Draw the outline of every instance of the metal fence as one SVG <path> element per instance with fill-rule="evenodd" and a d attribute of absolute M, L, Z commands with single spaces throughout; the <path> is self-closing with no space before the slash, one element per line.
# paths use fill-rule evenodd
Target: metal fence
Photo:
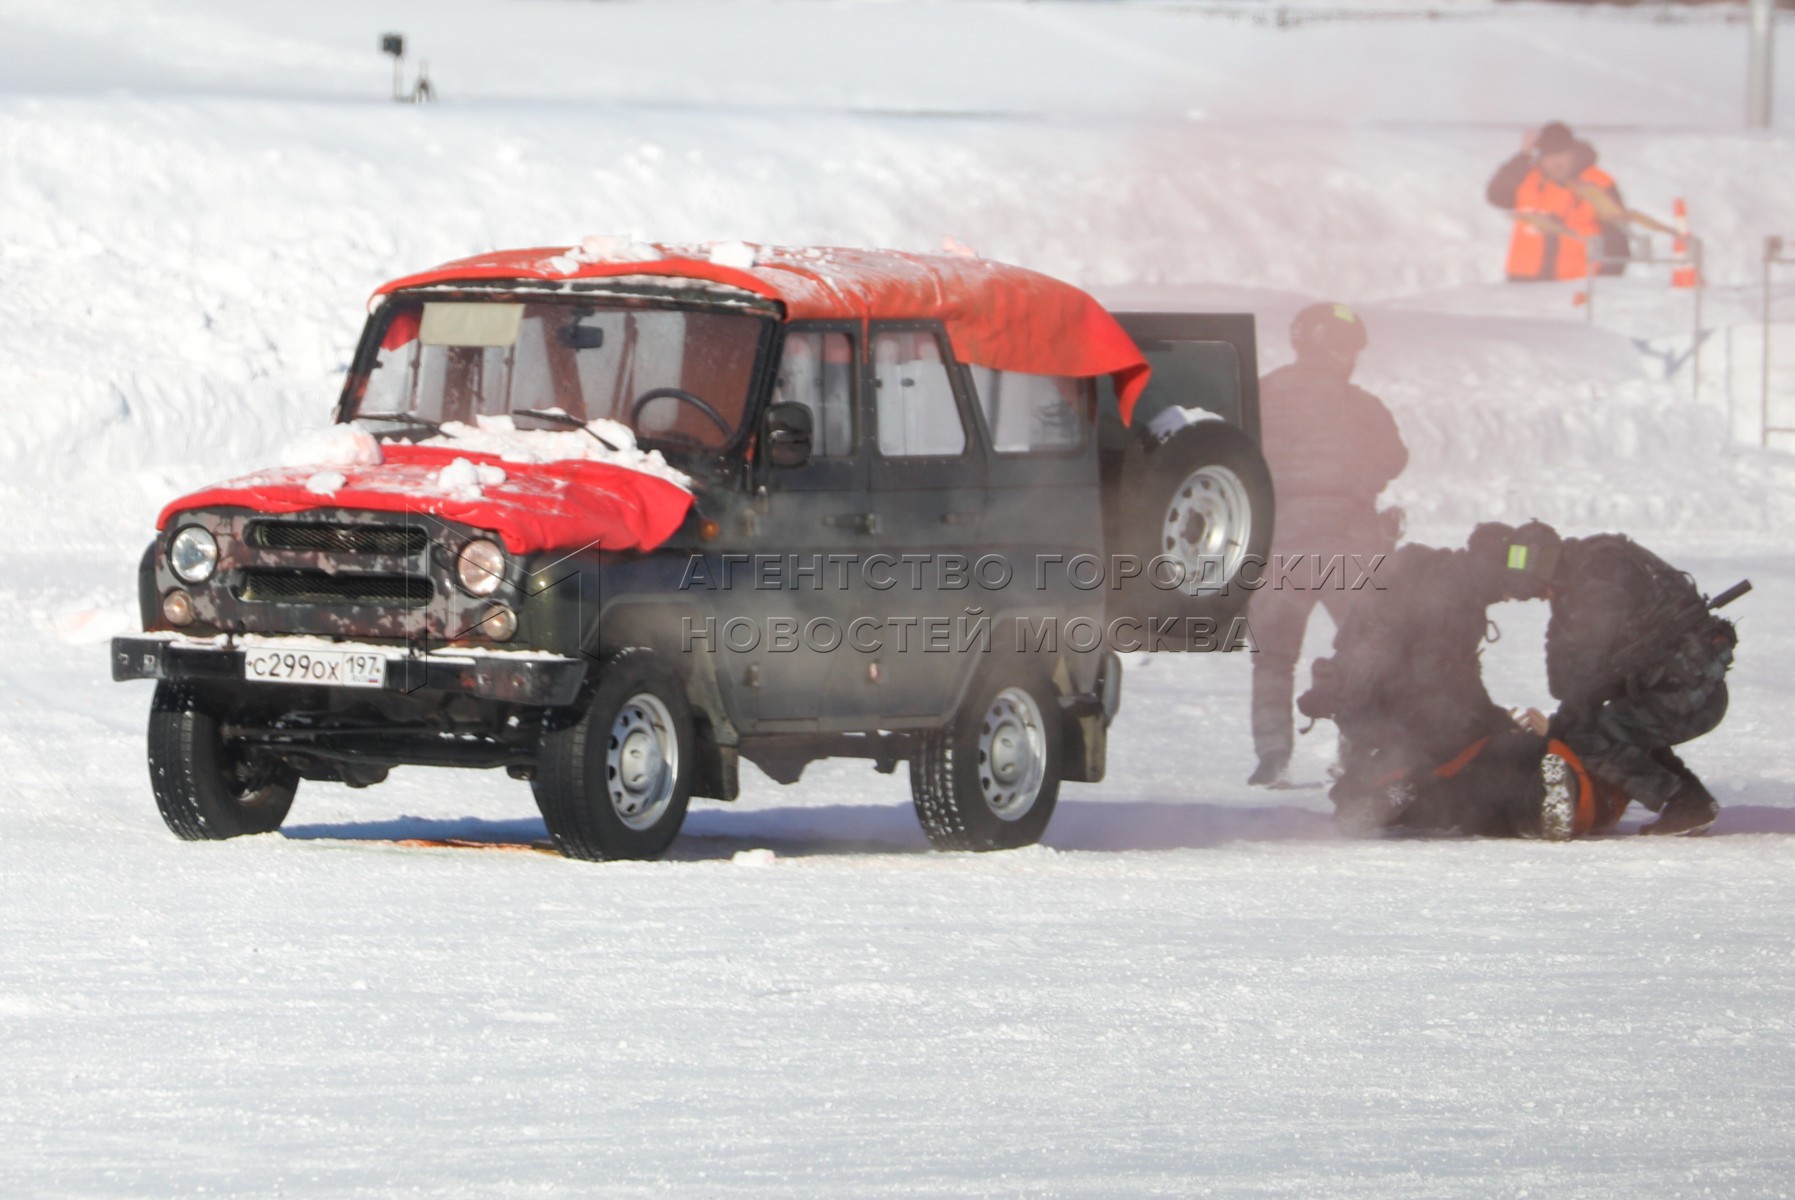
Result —
<path fill-rule="evenodd" d="M 1701 348 L 1705 338 L 1703 327 L 1703 293 L 1706 283 L 1703 273 L 1703 245 L 1700 238 L 1690 235 L 1682 239 L 1686 249 L 1659 256 L 1652 238 L 1645 236 L 1633 237 L 1630 242 L 1630 253 L 1627 257 L 1605 256 L 1590 252 L 1583 298 L 1586 322 L 1595 323 L 1597 319 L 1598 284 L 1604 277 L 1602 267 L 1668 269 L 1673 288 L 1687 291 L 1690 297 L 1691 327 L 1690 375 L 1692 382 L 1692 398 L 1699 399 L 1701 392 Z M 1692 283 L 1679 286 L 1674 282 L 1677 272 L 1691 272 Z"/>
<path fill-rule="evenodd" d="M 1773 276 L 1777 267 L 1795 265 L 1795 259 L 1785 255 L 1786 246 L 1784 237 L 1773 235 L 1765 238 L 1763 253 L 1760 316 L 1762 338 L 1759 417 L 1759 445 L 1767 447 L 1773 434 L 1795 434 L 1795 426 L 1772 425 L 1771 410 L 1772 354 Z"/>

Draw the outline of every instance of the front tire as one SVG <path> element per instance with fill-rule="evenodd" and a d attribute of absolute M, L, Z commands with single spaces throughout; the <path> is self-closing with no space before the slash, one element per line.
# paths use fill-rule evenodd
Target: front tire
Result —
<path fill-rule="evenodd" d="M 290 810 L 300 777 L 292 767 L 269 756 L 249 753 L 241 743 L 223 737 L 214 707 L 199 690 L 185 683 L 159 682 L 153 700 L 148 732 L 148 761 L 156 804 L 168 828 L 184 841 L 220 840 L 278 830 Z"/>
<path fill-rule="evenodd" d="M 679 833 L 689 804 L 695 759 L 693 723 L 686 694 L 677 677 L 645 650 L 628 649 L 608 659 L 599 670 L 599 683 L 585 712 L 576 720 L 543 733 L 532 791 L 556 847 L 567 857 L 586 860 L 651 859 L 663 854 Z"/>
<path fill-rule="evenodd" d="M 976 685 L 951 724 L 926 735 L 910 765 L 913 800 L 920 825 L 937 849 L 984 851 L 1016 848 L 1038 842 L 1051 819 L 1059 791 L 1062 738 L 1059 707 L 1055 694 L 1038 672 L 1025 669 L 998 670 Z"/>

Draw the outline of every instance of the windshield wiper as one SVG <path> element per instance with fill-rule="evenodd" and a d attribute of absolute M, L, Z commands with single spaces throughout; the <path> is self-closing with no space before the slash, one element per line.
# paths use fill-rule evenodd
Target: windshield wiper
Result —
<path fill-rule="evenodd" d="M 409 412 L 389 412 L 387 413 L 357 413 L 354 420 L 385 420 L 416 427 L 426 428 L 434 431 L 440 429 L 440 423 L 431 421 Z"/>
<path fill-rule="evenodd" d="M 566 413 L 540 409 L 511 410 L 512 417 L 523 416 L 540 419 L 567 429 L 577 429 L 582 430 L 612 452 L 621 452 L 622 448 L 614 444 L 593 430 L 583 421 Z"/>

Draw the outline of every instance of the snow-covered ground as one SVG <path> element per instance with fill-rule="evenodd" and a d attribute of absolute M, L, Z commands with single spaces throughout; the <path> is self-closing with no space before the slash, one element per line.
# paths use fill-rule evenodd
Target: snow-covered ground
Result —
<path fill-rule="evenodd" d="M 1249 5 L 492 0 L 386 5 L 0 1 L 0 500 L 11 522 L 0 600 L 21 619 L 0 643 L 0 1195 L 805 1195 L 1764 1196 L 1795 1186 L 1795 769 L 1782 754 L 1794 676 L 1795 459 L 1757 449 L 1757 255 L 1795 195 L 1795 143 L 1738 129 L 1745 36 L 1734 11 L 1573 13 L 1471 0 L 1416 8 L 1293 4 L 1288 28 Z M 1106 784 L 1069 786 L 1044 848 L 987 857 L 928 853 L 899 777 L 830 762 L 787 789 L 755 776 L 739 805 L 699 804 L 670 862 L 595 867 L 527 853 L 387 849 L 374 838 L 539 836 L 527 787 L 493 775 L 411 770 L 368 792 L 307 785 L 281 838 L 185 846 L 162 830 L 141 764 L 147 688 L 107 682 L 102 639 L 128 621 L 137 555 L 170 494 L 254 464 L 325 418 L 369 292 L 382 278 L 493 245 L 571 242 L 589 234 L 933 247 L 944 234 L 1134 304 L 1246 308 L 1260 315 L 1264 366 L 1283 362 L 1289 314 L 1321 294 L 1361 303 L 1374 339 L 1361 379 L 1395 408 L 1415 459 L 1396 489 L 1419 537 L 1457 539 L 1475 519 L 1542 517 L 1576 533 L 1616 527 L 1670 552 L 1712 591 L 1750 574 L 1732 716 L 1689 754 L 1728 807 L 1711 838 L 1668 845 L 1623 837 L 1566 846 L 1460 841 L 1348 842 L 1333 835 L 1321 792 L 1247 790 L 1246 657 L 1133 659 Z M 1588 131 L 1634 205 L 1663 215 L 1684 196 L 1710 253 L 1701 397 L 1691 396 L 1689 297 L 1647 274 L 1599 291 L 1593 324 L 1565 288 L 1499 284 L 1506 223 L 1480 192 L 1525 125 L 1558 116 Z M 1504 703 L 1543 702 L 1538 606 L 1500 612 L 1491 688 Z M 425 109 L 389 105 L 379 32 L 404 30 L 444 99 Z M 1319 781 L 1330 750 L 1322 732 L 1304 739 L 1297 774 Z M 1795 372 L 1778 371 L 1772 416 L 1795 425 Z M 1795 368 L 1795 328 L 1775 351 Z"/>

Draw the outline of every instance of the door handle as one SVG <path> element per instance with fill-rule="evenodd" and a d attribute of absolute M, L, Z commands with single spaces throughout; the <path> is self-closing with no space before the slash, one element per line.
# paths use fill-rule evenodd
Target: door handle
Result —
<path fill-rule="evenodd" d="M 822 518 L 822 523 L 827 527 L 854 529 L 869 534 L 876 534 L 879 528 L 877 513 L 848 513 L 828 515 Z"/>

